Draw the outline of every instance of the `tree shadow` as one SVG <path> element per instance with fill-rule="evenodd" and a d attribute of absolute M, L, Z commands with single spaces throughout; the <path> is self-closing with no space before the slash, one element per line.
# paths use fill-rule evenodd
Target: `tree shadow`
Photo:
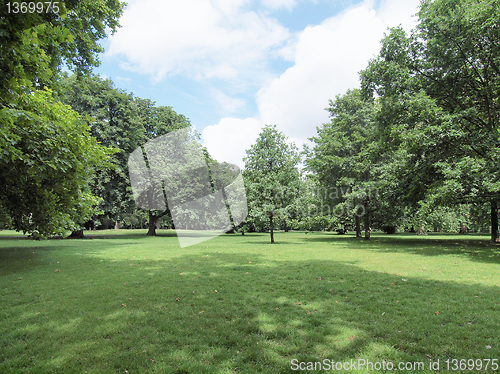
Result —
<path fill-rule="evenodd" d="M 2 306 L 2 349 L 1 371 L 73 372 L 87 370 L 103 373 L 120 372 L 214 373 L 227 372 L 262 373 L 290 373 L 292 360 L 318 362 L 328 359 L 341 362 L 360 359 L 397 362 L 418 361 L 428 363 L 430 359 L 498 357 L 500 350 L 495 332 L 499 330 L 497 303 L 499 287 L 477 286 L 415 278 L 402 281 L 400 276 L 364 270 L 355 266 L 332 260 L 271 261 L 257 253 L 223 253 L 205 251 L 161 260 L 111 261 L 98 255 L 82 257 L 80 252 L 57 273 L 39 268 L 38 274 L 25 271 L 26 286 L 8 279 L 2 284 L 16 291 Z M 40 248 L 40 256 L 49 256 L 52 248 Z M 2 260 L 10 263 L 13 259 L 6 257 Z M 493 347 L 485 352 L 485 345 Z"/>
<path fill-rule="evenodd" d="M 483 240 L 452 237 L 448 238 L 416 237 L 412 238 L 394 235 L 382 236 L 374 236 L 368 241 L 351 237 L 332 236 L 321 237 L 301 238 L 305 242 L 324 242 L 349 244 L 354 248 L 356 247 L 390 253 L 400 253 L 404 252 L 414 254 L 426 256 L 458 255 L 466 257 L 472 261 L 488 263 L 500 263 L 500 246 L 490 243 L 487 239 Z"/>

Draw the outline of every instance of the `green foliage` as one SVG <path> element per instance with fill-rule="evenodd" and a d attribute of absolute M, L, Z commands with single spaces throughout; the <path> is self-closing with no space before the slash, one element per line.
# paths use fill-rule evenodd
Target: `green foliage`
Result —
<path fill-rule="evenodd" d="M 100 206 L 103 212 L 103 219 L 115 221 L 134 211 L 135 205 L 130 186 L 127 165 L 128 155 L 147 140 L 142 118 L 133 96 L 113 87 L 112 81 L 108 79 L 101 79 L 98 75 L 84 76 L 71 75 L 73 76 L 63 76 L 59 84 L 59 95 L 62 100 L 87 119 L 92 135 L 101 145 L 113 147 L 119 151 L 112 156 L 113 168 L 105 169 L 97 169 L 91 183 L 93 192 L 102 199 Z"/>
<path fill-rule="evenodd" d="M 44 236 L 63 233 L 69 229 L 73 229 L 96 213 L 97 198 L 92 195 L 87 183 L 88 176 L 92 174 L 95 166 L 103 167 L 107 165 L 107 157 L 112 153 L 110 149 L 99 145 L 95 138 L 91 137 L 85 120 L 68 106 L 54 100 L 50 91 L 36 91 L 32 94 L 20 97 L 15 109 L 3 108 L 0 112 L 0 150 L 0 178 L 5 186 L 0 192 L 0 206 L 11 218 L 13 227 L 36 236 Z"/>
<path fill-rule="evenodd" d="M 95 66 L 99 64 L 97 54 L 104 51 L 98 40 L 105 37 L 108 30 L 113 32 L 119 27 L 118 20 L 123 11 L 125 4 L 116 0 L 71 0 L 59 3 L 59 13 L 47 12 L 8 13 L 7 0 L 2 0 L 0 10 L 0 36 L 2 40 L 0 47 L 0 106 L 9 106 L 18 94 L 29 93 L 33 85 L 38 88 L 43 88 L 44 84 L 51 87 L 57 78 L 59 70 L 63 64 L 70 68 L 82 73 L 88 73 Z"/>
<path fill-rule="evenodd" d="M 332 121 L 317 128 L 318 136 L 310 138 L 315 144 L 306 161 L 308 169 L 317 175 L 319 186 L 327 192 L 322 203 L 343 211 L 339 224 L 351 227 L 354 220 L 355 231 L 360 235 L 360 217 L 364 217 L 365 237 L 369 239 L 369 229 L 372 223 L 386 224 L 398 213 L 398 205 L 389 203 L 392 186 L 392 180 L 389 176 L 393 161 L 385 150 L 387 144 L 380 140 L 381 135 L 376 121 L 381 109 L 378 101 L 366 99 L 360 90 L 348 90 L 346 94 L 337 96 L 336 101 L 330 101 L 329 113 Z"/>
<path fill-rule="evenodd" d="M 424 0 L 421 5 L 419 16 L 419 25 L 409 37 L 401 28 L 391 29 L 390 34 L 383 39 L 380 55 L 361 73 L 363 92 L 367 98 L 376 93 L 381 106 L 377 121 L 382 140 L 386 145 L 386 151 L 395 160 L 393 171 L 397 194 L 404 203 L 416 212 L 420 201 L 435 206 L 452 206 L 465 203 L 480 204 L 489 201 L 491 205 L 491 222 L 492 240 L 498 240 L 498 220 L 496 210 L 497 202 L 500 197 L 500 148 L 499 125 L 500 49 L 499 7 L 497 1 L 478 2 L 470 0 Z"/>
<path fill-rule="evenodd" d="M 131 152 L 142 146 L 148 141 L 170 132 L 190 126 L 189 121 L 182 115 L 178 114 L 170 107 L 161 106 L 157 107 L 154 102 L 148 99 L 141 99 L 114 87 L 113 82 L 108 79 L 103 79 L 96 75 L 80 76 L 75 74 L 70 76 L 63 76 L 58 86 L 60 98 L 81 114 L 87 116 L 92 134 L 101 144 L 115 147 L 119 150 L 112 158 L 113 168 L 105 170 L 98 170 L 92 184 L 92 191 L 102 199 L 101 208 L 103 212 L 101 220 L 119 221 L 128 217 L 135 211 L 136 207 L 130 184 L 127 161 Z M 152 219 L 156 221 L 162 213 L 152 213 Z"/>
<path fill-rule="evenodd" d="M 116 0 L 91 0 L 58 2 L 58 11 L 8 13 L 6 1 L 2 0 L 0 10 L 0 110 L 1 177 L 5 187 L 0 196 L 1 214 L 8 217 L 9 224 L 16 229 L 41 237 L 79 228 L 82 223 L 96 213 L 97 198 L 91 192 L 88 186 L 88 179 L 93 175 L 94 167 L 109 167 L 106 158 L 112 151 L 101 146 L 90 135 L 86 122 L 75 112 L 52 97 L 45 87 L 54 88 L 63 65 L 80 73 L 87 73 L 98 64 L 97 54 L 103 50 L 99 43 L 109 29 L 113 33 L 118 26 L 118 19 L 123 10 L 124 4 Z M 45 11 L 48 3 L 35 1 L 42 4 Z"/>
<path fill-rule="evenodd" d="M 437 164 L 444 176 L 445 182 L 433 193 L 446 201 L 457 197 L 463 201 L 477 201 L 498 200 L 500 196 L 500 171 L 497 167 L 500 163 L 500 69 L 500 8 L 497 1 L 478 2 L 469 0 L 457 1 L 453 0 L 423 1 L 419 15 L 420 21 L 414 45 L 415 55 L 413 65 L 418 77 L 426 88 L 427 93 L 450 117 L 443 136 L 454 148 L 451 157 L 447 157 Z"/>
<path fill-rule="evenodd" d="M 276 126 L 266 125 L 263 129 L 254 145 L 246 151 L 247 155 L 244 159 L 245 165 L 244 175 L 250 216 L 259 220 L 269 220 L 271 235 L 271 242 L 273 242 L 273 218 L 287 218 L 296 194 L 300 187 L 300 175 L 297 167 L 300 160 L 297 148 L 294 144 L 288 144 L 285 135 L 277 130 Z"/>

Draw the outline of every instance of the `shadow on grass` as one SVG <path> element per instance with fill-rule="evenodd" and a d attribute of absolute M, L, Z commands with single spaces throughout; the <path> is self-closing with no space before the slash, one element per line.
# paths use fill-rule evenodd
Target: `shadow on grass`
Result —
<path fill-rule="evenodd" d="M 97 257 L 76 257 L 60 266 L 61 271 L 55 274 L 51 267 L 39 267 L 36 272 L 26 272 L 22 279 L 9 279 L 1 272 L 3 301 L 0 310 L 0 324 L 2 328 L 0 369 L 1 373 L 44 372 L 132 373 L 136 372 L 181 373 L 285 373 L 292 372 L 290 360 L 309 361 L 367 359 L 373 362 L 423 361 L 427 366 L 430 359 L 499 357 L 498 287 L 460 285 L 453 282 L 412 279 L 359 269 L 355 266 L 330 260 L 270 261 L 255 253 L 234 253 L 199 252 L 164 260 L 112 261 Z M 40 248 L 41 255 L 50 255 L 51 248 Z M 8 264 L 12 259 L 3 258 Z"/>
<path fill-rule="evenodd" d="M 484 236 L 484 240 L 474 239 L 468 239 L 464 237 L 457 238 L 452 236 L 445 238 L 420 237 L 416 236 L 412 238 L 405 236 L 390 235 L 386 236 L 374 236 L 368 241 L 350 236 L 342 236 L 333 234 L 319 237 L 315 236 L 301 239 L 305 242 L 329 242 L 333 244 L 340 243 L 351 245 L 353 249 L 358 248 L 367 248 L 388 253 L 403 252 L 426 256 L 459 255 L 468 257 L 470 260 L 479 262 L 500 264 L 500 246 L 492 243 Z"/>

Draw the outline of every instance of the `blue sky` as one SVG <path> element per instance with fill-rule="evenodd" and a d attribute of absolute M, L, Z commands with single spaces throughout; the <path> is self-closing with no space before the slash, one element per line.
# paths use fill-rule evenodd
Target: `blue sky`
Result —
<path fill-rule="evenodd" d="M 316 127 L 328 121 L 326 109 L 330 100 L 350 88 L 359 87 L 358 73 L 379 50 L 379 42 L 387 28 L 401 24 L 408 31 L 415 26 L 419 0 L 182 0 L 130 0 L 121 20 L 122 27 L 114 35 L 103 41 L 106 51 L 101 57 L 102 64 L 95 72 L 112 79 L 116 86 L 143 98 L 154 100 L 159 105 L 169 105 L 178 113 L 185 115 L 202 136 L 202 141 L 214 158 L 243 166 L 241 159 L 254 141 L 264 124 L 274 124 L 299 146 L 316 134 Z"/>

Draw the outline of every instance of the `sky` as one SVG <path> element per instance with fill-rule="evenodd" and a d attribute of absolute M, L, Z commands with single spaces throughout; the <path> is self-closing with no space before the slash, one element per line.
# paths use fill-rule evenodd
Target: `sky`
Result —
<path fill-rule="evenodd" d="M 134 0 L 129 0 L 120 22 L 121 28 L 102 42 L 106 51 L 101 57 L 101 66 L 94 71 L 104 77 L 112 79 L 116 87 L 131 92 L 136 96 L 153 100 L 159 106 L 171 106 L 177 113 L 185 115 L 201 135 L 201 141 L 213 158 L 243 167 L 243 158 L 266 124 L 276 125 L 299 148 L 317 134 L 316 128 L 329 121 L 327 109 L 330 100 L 352 88 L 359 88 L 359 73 L 379 52 L 380 42 L 388 28 L 400 25 L 408 32 L 416 25 L 419 0 Z"/>

